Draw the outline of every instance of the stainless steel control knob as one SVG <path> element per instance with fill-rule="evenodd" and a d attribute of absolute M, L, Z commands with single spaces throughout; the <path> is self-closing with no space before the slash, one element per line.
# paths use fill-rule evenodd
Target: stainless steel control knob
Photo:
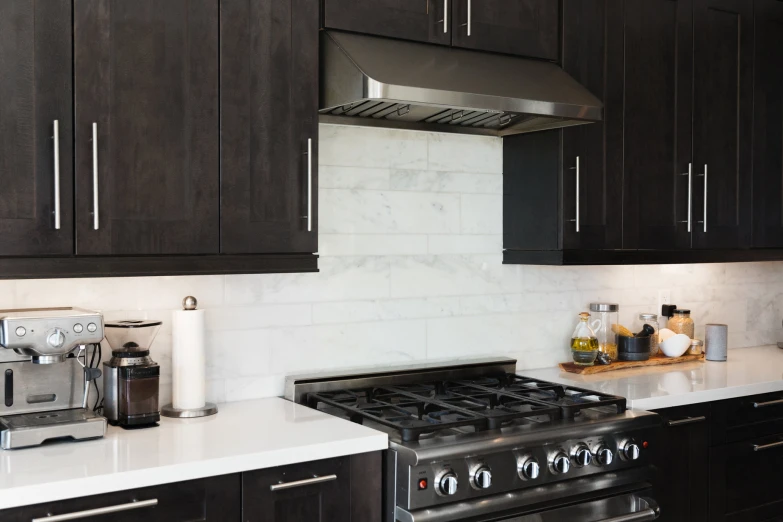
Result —
<path fill-rule="evenodd" d="M 612 450 L 604 446 L 599 446 L 595 453 L 596 463 L 600 466 L 608 466 L 612 464 L 614 457 Z"/>
<path fill-rule="evenodd" d="M 570 468 L 570 461 L 569 456 L 563 451 L 556 453 L 551 462 L 551 467 L 553 472 L 557 474 L 564 474 L 569 472 Z"/>
<path fill-rule="evenodd" d="M 50 334 L 47 339 L 47 343 L 54 348 L 58 348 L 62 347 L 65 343 L 65 337 L 61 330 L 57 329 Z"/>
<path fill-rule="evenodd" d="M 518 473 L 520 477 L 525 480 L 536 480 L 540 475 L 540 466 L 538 460 L 531 456 L 526 456 L 518 459 Z"/>
<path fill-rule="evenodd" d="M 485 467 L 480 467 L 475 473 L 473 477 L 473 482 L 474 486 L 478 489 L 487 489 L 491 487 L 492 481 L 492 474 L 489 468 Z"/>
<path fill-rule="evenodd" d="M 627 442 L 623 448 L 623 456 L 628 460 L 633 461 L 639 459 L 640 455 L 640 447 L 636 443 L 632 442 Z"/>
<path fill-rule="evenodd" d="M 590 465 L 592 461 L 592 454 L 587 446 L 583 444 L 578 444 L 572 451 L 572 458 L 574 462 L 577 467 L 585 467 Z"/>
<path fill-rule="evenodd" d="M 443 475 L 440 480 L 438 485 L 439 491 L 442 495 L 450 496 L 456 494 L 458 486 L 457 476 L 453 473 L 450 472 Z"/>

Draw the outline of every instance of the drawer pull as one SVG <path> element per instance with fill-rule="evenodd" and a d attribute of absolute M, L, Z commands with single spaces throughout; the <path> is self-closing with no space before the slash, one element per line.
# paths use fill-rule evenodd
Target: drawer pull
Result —
<path fill-rule="evenodd" d="M 754 402 L 753 405 L 754 408 L 761 408 L 770 406 L 779 405 L 783 404 L 783 399 L 779 399 L 777 400 L 770 401 L 764 402 Z"/>
<path fill-rule="evenodd" d="M 783 441 L 778 441 L 780 442 L 776 442 L 763 445 L 753 445 L 753 451 L 755 452 L 782 447 L 783 447 Z"/>
<path fill-rule="evenodd" d="M 58 522 L 82 519 L 94 516 L 102 515 L 150 507 L 158 505 L 158 499 L 149 499 L 151 500 L 139 501 L 107 507 L 92 509 L 60 515 L 49 516 L 45 517 L 32 519 L 32 522 Z"/>
<path fill-rule="evenodd" d="M 297 481 L 287 482 L 276 484 L 270 486 L 270 491 L 277 491 L 294 488 L 332 481 L 337 479 L 337 475 L 333 474 L 319 477 L 317 476 L 309 479 L 305 479 Z"/>
<path fill-rule="evenodd" d="M 684 425 L 697 423 L 701 422 L 706 421 L 706 416 L 698 416 L 696 417 L 690 417 L 677 420 L 671 420 L 667 421 L 667 425 L 671 427 Z"/>

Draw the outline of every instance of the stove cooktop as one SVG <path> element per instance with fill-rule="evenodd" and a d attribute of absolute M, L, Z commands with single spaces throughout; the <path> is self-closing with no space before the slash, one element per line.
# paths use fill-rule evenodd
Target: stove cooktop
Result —
<path fill-rule="evenodd" d="M 398 436 L 404 443 L 445 434 L 467 433 L 501 429 L 510 426 L 552 422 L 562 419 L 574 419 L 589 412 L 594 415 L 598 412 L 608 415 L 622 414 L 626 409 L 626 400 L 621 397 L 603 394 L 589 390 L 559 385 L 514 374 L 506 374 L 499 377 L 488 377 L 464 380 L 441 380 L 417 383 L 307 393 L 307 404 L 311 407 L 361 423 L 377 427 Z"/>

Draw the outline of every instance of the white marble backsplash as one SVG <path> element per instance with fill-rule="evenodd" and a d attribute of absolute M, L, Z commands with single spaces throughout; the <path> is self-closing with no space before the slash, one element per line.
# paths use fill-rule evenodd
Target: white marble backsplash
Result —
<path fill-rule="evenodd" d="M 783 341 L 783 263 L 590 267 L 550 267 L 502 265 L 502 146 L 501 139 L 394 130 L 322 125 L 320 131 L 320 274 L 298 274 L 0 281 L 0 308 L 72 305 L 102 310 L 107 318 L 158 318 L 165 322 L 151 355 L 162 364 L 163 401 L 170 399 L 170 313 L 186 295 L 195 295 L 207 313 L 209 400 L 223 402 L 281 394 L 286 373 L 439 358 L 502 355 L 517 357 L 521 369 L 551 366 L 568 358 L 567 344 L 580 312 L 592 301 L 620 302 L 622 321 L 630 325 L 637 312 L 656 312 L 659 289 L 669 289 L 675 303 L 692 309 L 699 336 L 707 322 L 729 323 L 731 348 Z"/>

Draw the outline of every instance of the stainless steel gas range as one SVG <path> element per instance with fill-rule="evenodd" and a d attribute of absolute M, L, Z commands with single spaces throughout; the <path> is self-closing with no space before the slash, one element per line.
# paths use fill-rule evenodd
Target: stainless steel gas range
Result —
<path fill-rule="evenodd" d="M 661 420 L 653 413 L 627 411 L 624 398 L 527 378 L 515 374 L 515 359 L 484 359 L 451 364 L 436 363 L 353 372 L 288 377 L 285 398 L 387 432 L 391 443 L 384 460 L 384 522 L 636 522 L 657 519 L 660 513 L 650 484 L 655 471 L 649 454 L 656 443 Z"/>

